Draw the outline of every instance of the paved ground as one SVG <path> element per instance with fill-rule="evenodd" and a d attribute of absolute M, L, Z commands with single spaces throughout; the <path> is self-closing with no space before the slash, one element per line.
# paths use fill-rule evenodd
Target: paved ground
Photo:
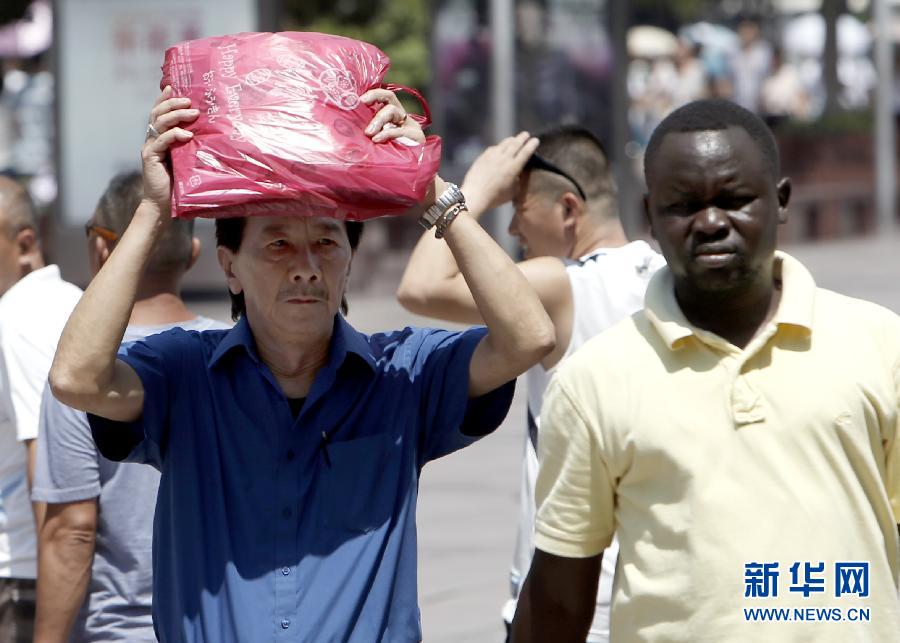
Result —
<path fill-rule="evenodd" d="M 469 449 L 428 465 L 423 472 L 418 514 L 420 566 L 419 591 L 425 640 L 429 643 L 490 643 L 504 640 L 498 613 L 507 593 L 507 571 L 514 534 L 519 468 L 524 422 L 524 401 L 520 388 L 508 419 L 498 432 Z M 793 246 L 787 250 L 807 264 L 820 286 L 879 302 L 900 312 L 900 237 Z M 404 258 L 391 257 L 361 280 L 355 276 L 358 290 L 350 296 L 352 322 L 361 330 L 372 331 L 428 322 L 408 315 L 395 303 L 391 294 Z M 205 313 L 226 319 L 227 307 L 224 301 L 198 303 Z"/>
<path fill-rule="evenodd" d="M 875 239 L 864 239 L 792 246 L 786 249 L 807 265 L 820 286 L 879 303 L 900 313 L 900 236 L 894 235 Z"/>

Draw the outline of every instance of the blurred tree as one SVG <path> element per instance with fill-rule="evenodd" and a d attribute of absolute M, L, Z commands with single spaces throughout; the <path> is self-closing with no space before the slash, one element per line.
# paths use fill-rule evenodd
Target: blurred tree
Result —
<path fill-rule="evenodd" d="M 2 0 L 0 3 L 0 25 L 19 20 L 25 16 L 27 9 L 32 0 Z"/>
<path fill-rule="evenodd" d="M 741 16 L 752 16 L 758 18 L 770 17 L 775 14 L 772 0 L 734 0 L 728 4 L 718 0 L 629 0 L 635 24 L 652 24 L 675 31 L 679 26 L 700 20 L 729 21 Z"/>
<path fill-rule="evenodd" d="M 702 16 L 709 3 L 707 0 L 675 0 L 671 1 L 655 0 L 635 0 L 630 3 L 631 24 L 650 24 L 672 30 L 677 30 L 678 26 L 687 22 L 692 22 Z"/>
<path fill-rule="evenodd" d="M 429 58 L 430 42 L 429 20 L 430 14 L 427 0 L 285 0 L 282 27 L 287 30 L 316 31 L 341 35 L 371 43 L 382 49 L 393 61 L 387 80 L 426 91 L 431 74 Z"/>

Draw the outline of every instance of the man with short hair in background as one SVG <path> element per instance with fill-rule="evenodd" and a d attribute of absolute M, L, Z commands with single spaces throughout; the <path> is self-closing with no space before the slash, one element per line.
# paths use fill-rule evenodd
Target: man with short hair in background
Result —
<path fill-rule="evenodd" d="M 46 265 L 42 254 L 35 208 L 23 186 L 8 178 L 0 177 L 0 640 L 4 643 L 31 642 L 34 617 L 36 562 L 35 524 L 40 522 L 43 506 L 39 504 L 33 509 L 28 499 L 37 443 L 40 400 L 60 335 L 68 317 L 82 294 L 79 288 L 62 280 L 57 265 Z"/>
<path fill-rule="evenodd" d="M 40 530 L 35 642 L 44 643 L 129 641 L 156 642 L 152 621 L 152 525 L 160 475 L 155 468 L 108 460 L 97 451 L 85 413 L 63 405 L 53 397 L 48 386 L 44 393 L 40 419 L 40 434 L 32 500 L 47 503 L 46 518 Z M 196 261 L 201 247 L 193 234 L 193 221 L 177 220 L 170 223 L 139 281 L 135 304 L 122 340 L 127 344 L 175 327 L 199 331 L 227 326 L 191 312 L 180 297 L 183 276 Z M 86 226 L 91 272 L 96 274 L 109 257 L 143 197 L 141 172 L 128 172 L 114 177 L 101 197 L 94 214 Z"/>
<path fill-rule="evenodd" d="M 470 211 L 476 218 L 490 208 L 512 199 L 516 207 L 509 229 L 522 246 L 526 258 L 516 265 L 535 289 L 554 325 L 557 338 L 556 349 L 526 373 L 528 418 L 520 491 L 520 509 L 510 582 L 511 596 L 501 612 L 507 628 L 512 621 L 518 596 L 533 555 L 534 519 L 534 487 L 538 469 L 537 448 L 544 390 L 557 365 L 590 338 L 641 308 L 649 278 L 665 261 L 645 241 L 628 241 L 618 214 L 615 183 L 606 153 L 600 141 L 587 129 L 569 125 L 547 130 L 536 139 L 523 135 L 508 138 L 485 151 L 467 172 L 462 188 L 470 204 Z M 465 323 L 480 323 L 479 311 L 450 251 L 425 233 L 412 254 L 398 291 L 399 302 L 414 313 Z M 608 640 L 610 596 L 618 546 L 615 541 L 606 549 L 589 643 L 602 643 Z"/>

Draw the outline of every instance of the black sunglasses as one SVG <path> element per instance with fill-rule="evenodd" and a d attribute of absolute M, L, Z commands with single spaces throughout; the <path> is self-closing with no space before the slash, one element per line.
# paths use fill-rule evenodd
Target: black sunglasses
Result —
<path fill-rule="evenodd" d="M 524 166 L 524 170 L 544 170 L 562 176 L 573 184 L 582 200 L 587 201 L 587 196 L 579 183 L 568 173 L 555 164 L 543 157 L 537 154 L 533 154 Z"/>

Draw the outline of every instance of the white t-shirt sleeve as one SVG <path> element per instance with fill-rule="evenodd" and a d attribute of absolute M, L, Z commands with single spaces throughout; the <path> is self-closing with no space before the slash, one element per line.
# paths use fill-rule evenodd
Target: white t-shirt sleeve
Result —
<path fill-rule="evenodd" d="M 42 346 L 35 343 L 34 338 L 23 332 L 14 324 L 7 324 L 3 329 L 0 344 L 6 369 L 9 397 L 15 421 L 17 441 L 37 439 L 39 427 L 39 412 L 42 394 L 52 362 L 56 342 L 51 346 Z"/>
<path fill-rule="evenodd" d="M 535 546 L 543 551 L 562 557 L 583 558 L 599 554 L 611 543 L 615 530 L 614 508 L 615 484 L 601 455 L 596 432 L 592 428 L 557 374 L 551 382 L 544 401 L 538 446 L 540 466 L 535 491 L 537 508 Z"/>

